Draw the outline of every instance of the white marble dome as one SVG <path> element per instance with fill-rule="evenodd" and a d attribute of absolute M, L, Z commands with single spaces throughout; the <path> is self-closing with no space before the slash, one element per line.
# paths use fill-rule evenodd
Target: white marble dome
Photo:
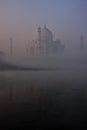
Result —
<path fill-rule="evenodd" d="M 44 42 L 52 42 L 53 40 L 53 35 L 51 31 L 45 26 L 43 26 L 45 27 L 41 29 L 41 41 Z"/>

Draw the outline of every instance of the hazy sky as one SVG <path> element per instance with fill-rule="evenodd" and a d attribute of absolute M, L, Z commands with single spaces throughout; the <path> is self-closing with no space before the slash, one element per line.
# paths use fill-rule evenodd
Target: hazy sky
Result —
<path fill-rule="evenodd" d="M 37 35 L 37 28 L 39 25 L 44 26 L 45 23 L 51 31 L 52 30 L 54 35 L 54 39 L 61 39 L 62 43 L 68 45 L 69 47 L 73 45 L 76 46 L 78 46 L 80 41 L 80 35 L 82 34 L 84 35 L 85 45 L 87 42 L 87 0 L 0 0 L 0 48 L 3 50 L 8 51 L 9 41 L 9 37 L 13 37 L 15 49 L 24 48 L 28 40 L 36 39 Z"/>

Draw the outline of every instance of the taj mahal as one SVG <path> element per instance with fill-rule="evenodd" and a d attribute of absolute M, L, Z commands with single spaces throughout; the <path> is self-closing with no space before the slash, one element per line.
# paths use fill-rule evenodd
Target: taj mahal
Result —
<path fill-rule="evenodd" d="M 60 40 L 53 40 L 53 34 L 46 26 L 46 24 L 43 28 L 39 27 L 38 26 L 37 32 L 38 36 L 37 34 L 37 40 L 32 40 L 29 44 L 28 49 L 29 55 L 35 55 L 33 56 L 40 55 L 46 55 L 60 52 L 64 51 L 64 45 L 62 45 Z"/>

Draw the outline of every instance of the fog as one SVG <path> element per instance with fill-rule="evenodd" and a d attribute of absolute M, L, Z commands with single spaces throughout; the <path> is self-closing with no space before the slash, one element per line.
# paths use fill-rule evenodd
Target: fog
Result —
<path fill-rule="evenodd" d="M 78 65 L 78 66 L 84 64 L 82 65 L 87 64 L 87 49 L 85 48 L 83 49 L 79 48 L 75 49 L 77 48 L 71 48 L 73 49 L 69 48 L 67 49 L 66 47 L 64 51 L 65 52 L 59 52 L 55 54 L 41 55 L 37 56 L 39 55 L 34 56 L 26 55 L 26 51 L 25 54 L 18 54 L 14 55 L 14 53 L 12 56 L 8 55 L 5 56 L 5 60 L 9 63 L 14 64 L 19 66 L 30 67 L 39 67 L 37 68 L 41 67 L 54 68 L 60 66 L 60 67 L 62 66 L 63 67 L 67 65 L 67 66 L 72 65 L 70 66 L 75 65 L 79 64 Z"/>
<path fill-rule="evenodd" d="M 6 129 L 22 128 L 26 129 L 26 127 L 31 128 L 37 129 L 38 127 L 47 128 L 52 128 L 77 129 L 87 127 L 86 123 L 87 121 L 87 1 L 85 0 L 18 0 L 0 0 L 0 127 L 6 127 Z"/>
<path fill-rule="evenodd" d="M 40 55 L 30 56 L 28 53 L 26 56 L 26 52 L 24 48 L 19 47 L 18 50 L 14 50 L 14 52 L 11 56 L 8 52 L 4 58 L 5 63 L 9 63 L 9 64 L 27 68 L 29 68 L 29 70 L 10 70 L 0 71 L 0 102 L 1 106 L 0 111 L 1 119 L 0 117 L 1 125 L 2 126 L 8 128 L 29 128 L 35 128 L 35 129 L 39 127 L 52 128 L 69 128 L 69 127 L 74 129 L 77 128 L 82 128 L 82 129 L 86 126 L 87 112 L 87 49 L 84 45 L 84 49 L 80 48 L 80 44 L 77 48 L 75 45 L 71 46 L 70 47 L 71 43 L 70 44 L 66 46 L 63 52 L 54 53 L 56 54 L 51 53 L 47 55 Z M 41 68 L 39 69 L 34 69 L 36 68 Z"/>

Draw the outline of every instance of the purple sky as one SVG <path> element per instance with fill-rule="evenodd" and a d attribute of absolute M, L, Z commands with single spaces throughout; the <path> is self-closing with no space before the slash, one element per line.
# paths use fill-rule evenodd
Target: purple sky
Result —
<path fill-rule="evenodd" d="M 0 46 L 1 50 L 8 51 L 9 42 L 9 38 L 12 37 L 13 37 L 14 41 L 14 46 L 16 50 L 23 49 L 29 40 L 36 39 L 37 35 L 37 28 L 39 25 L 44 26 L 45 23 L 51 31 L 52 30 L 54 35 L 54 39 L 61 39 L 62 43 L 67 45 L 69 47 L 73 46 L 76 47 L 79 45 L 80 39 L 80 35 L 83 34 L 84 36 L 85 46 L 87 42 L 87 0 L 0 0 Z"/>

